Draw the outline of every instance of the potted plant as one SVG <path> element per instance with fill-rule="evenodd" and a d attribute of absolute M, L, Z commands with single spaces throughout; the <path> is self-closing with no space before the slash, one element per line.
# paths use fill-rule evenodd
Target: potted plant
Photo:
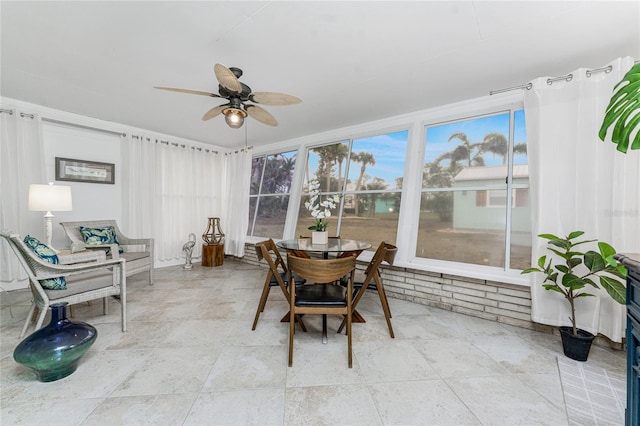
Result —
<path fill-rule="evenodd" d="M 312 244 L 327 244 L 328 240 L 328 235 L 327 231 L 328 219 L 331 215 L 331 209 L 336 208 L 340 200 L 340 195 L 336 194 L 331 197 L 326 198 L 324 201 L 320 201 L 320 183 L 316 180 L 309 182 L 309 200 L 305 204 L 305 208 L 310 211 L 311 215 L 315 220 L 315 224 L 307 228 L 312 231 Z"/>
<path fill-rule="evenodd" d="M 569 303 L 571 312 L 570 319 L 571 327 L 563 326 L 559 328 L 563 344 L 563 349 L 566 356 L 579 361 L 586 361 L 594 335 L 576 327 L 576 299 L 594 295 L 582 290 L 588 285 L 598 288 L 602 287 L 615 301 L 621 304 L 626 304 L 624 280 L 626 276 L 626 269 L 612 257 L 616 252 L 612 246 L 604 242 L 597 242 L 599 252 L 592 250 L 584 252 L 576 250 L 577 246 L 598 241 L 588 240 L 577 241 L 585 232 L 576 230 L 563 238 L 550 234 L 540 234 L 539 237 L 547 240 L 547 250 L 552 254 L 541 256 L 538 260 L 537 265 L 522 271 L 522 275 L 539 271 L 546 275 L 542 285 L 545 289 L 557 292 L 563 295 Z M 594 280 L 597 276 L 600 287 Z M 561 260 L 558 264 L 556 260 L 558 256 Z"/>

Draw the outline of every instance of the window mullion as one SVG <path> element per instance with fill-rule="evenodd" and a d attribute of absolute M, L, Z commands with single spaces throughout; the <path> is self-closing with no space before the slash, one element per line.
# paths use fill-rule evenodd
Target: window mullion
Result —
<path fill-rule="evenodd" d="M 507 271 L 511 262 L 511 222 L 513 210 L 513 148 L 515 136 L 515 112 L 512 108 L 509 114 L 509 157 L 507 161 L 507 203 L 505 211 L 506 217 L 505 216 L 504 255 L 504 270 Z"/>

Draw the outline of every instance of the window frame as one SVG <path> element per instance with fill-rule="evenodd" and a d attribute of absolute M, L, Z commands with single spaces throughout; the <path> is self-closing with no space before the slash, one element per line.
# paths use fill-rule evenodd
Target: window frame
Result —
<path fill-rule="evenodd" d="M 255 213 L 259 212 L 260 202 L 261 198 L 270 197 L 288 197 L 287 210 L 287 217 L 288 215 L 292 195 L 295 185 L 296 174 L 298 166 L 299 150 L 297 149 L 290 149 L 286 150 L 281 150 L 253 155 L 251 159 L 252 164 L 257 159 L 264 158 L 260 173 L 260 181 L 257 193 L 249 195 L 249 206 L 254 198 L 256 200 Z M 288 193 L 262 193 L 265 173 L 269 159 L 269 158 L 291 153 L 295 159 L 294 168 L 290 190 Z M 251 210 L 249 210 L 249 228 L 250 232 L 247 233 L 247 240 L 256 241 L 260 241 L 270 237 L 252 235 L 255 233 L 255 225 L 259 215 L 255 214 L 252 219 L 250 215 Z M 283 226 L 283 235 L 285 235 L 286 229 L 286 217 Z"/>
<path fill-rule="evenodd" d="M 480 99 L 461 103 L 434 113 L 432 117 L 426 118 L 420 122 L 421 150 L 414 155 L 419 158 L 415 163 L 412 178 L 417 183 L 414 187 L 414 191 L 411 197 L 420 200 L 421 195 L 434 189 L 422 189 L 422 177 L 428 127 L 458 121 L 462 121 L 509 112 L 510 116 L 509 129 L 509 140 L 513 141 L 515 132 L 514 115 L 517 110 L 524 110 L 524 104 L 521 96 L 506 96 L 493 99 Z M 406 265 L 412 268 L 445 274 L 458 275 L 473 278 L 492 280 L 526 286 L 530 286 L 530 277 L 524 277 L 520 274 L 521 270 L 434 259 L 420 257 L 416 255 L 417 245 L 418 221 L 420 213 L 420 201 L 413 206 L 411 228 L 416 233 L 408 245 L 409 250 L 406 254 Z M 508 187 L 492 185 L 470 186 L 463 189 L 435 189 L 436 191 L 507 190 L 507 205 L 514 203 L 513 196 L 514 190 L 524 188 L 529 189 L 531 185 L 513 181 L 513 142 L 509 147 L 509 156 L 507 172 Z M 511 221 L 512 214 L 508 214 L 514 207 L 506 208 L 505 229 L 505 256 L 510 259 Z M 503 97 L 505 102 L 500 102 Z"/>
<path fill-rule="evenodd" d="M 403 126 L 370 131 L 366 133 L 358 133 L 324 142 L 306 145 L 303 147 L 304 155 L 304 167 L 298 167 L 302 170 L 306 170 L 308 163 L 310 154 L 313 149 L 338 144 L 346 143 L 348 147 L 348 154 L 345 159 L 344 174 L 344 179 L 342 187 L 339 191 L 327 191 L 319 193 L 322 197 L 340 194 L 341 198 L 338 208 L 335 214 L 337 223 L 335 233 L 336 235 L 340 235 L 344 210 L 344 204 L 347 196 L 351 195 L 368 194 L 400 194 L 400 211 L 402 211 L 403 188 L 398 189 L 362 190 L 357 191 L 351 190 L 347 190 L 347 183 L 349 179 L 349 174 L 354 141 L 396 133 L 407 132 L 407 136 L 405 152 L 404 171 L 402 176 L 403 180 L 406 176 L 410 142 L 411 136 L 411 129 L 407 126 Z M 295 205 L 295 212 L 294 231 L 297 226 L 299 218 L 298 213 L 301 209 L 306 192 L 304 192 L 305 178 L 304 174 L 300 186 L 301 189 Z M 400 218 L 399 216 L 396 231 L 396 241 L 397 241 L 400 228 Z M 362 258 L 366 259 L 374 253 L 365 252 Z M 287 215 L 289 217 L 290 209 Z"/>
<path fill-rule="evenodd" d="M 519 269 L 505 271 L 498 268 L 453 262 L 433 261 L 426 261 L 415 256 L 417 240 L 414 233 L 418 230 L 419 208 L 426 133 L 426 125 L 453 120 L 457 118 L 488 114 L 500 110 L 512 109 L 516 110 L 525 108 L 521 91 L 513 91 L 490 96 L 484 96 L 459 102 L 454 104 L 444 105 L 366 123 L 312 134 L 263 146 L 255 146 L 253 150 L 254 156 L 297 150 L 297 161 L 306 157 L 306 149 L 349 139 L 356 139 L 404 130 L 408 130 L 408 140 L 401 196 L 401 209 L 398 220 L 397 243 L 398 249 L 394 265 L 432 273 L 494 281 L 529 287 L 533 276 L 522 276 Z M 284 235 L 285 239 L 294 238 L 304 178 L 304 168 L 296 164 L 289 201 Z M 359 258 L 360 261 L 369 261 L 374 253 L 366 250 Z M 254 243 L 263 239 L 247 236 L 247 243 Z M 513 187 L 518 188 L 518 184 L 514 182 Z"/>

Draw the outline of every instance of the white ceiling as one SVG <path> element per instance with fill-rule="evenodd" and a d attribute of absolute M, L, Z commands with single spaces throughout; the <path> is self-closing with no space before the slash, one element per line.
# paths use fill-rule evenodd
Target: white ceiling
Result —
<path fill-rule="evenodd" d="M 442 1 L 402 2 L 328 1 L 88 2 L 0 2 L 1 32 L 1 96 L 225 147 L 243 146 L 246 132 L 227 128 L 222 116 L 202 122 L 202 114 L 222 102 L 215 98 L 155 90 L 152 86 L 167 86 L 218 92 L 213 69 L 215 62 L 245 70 L 241 80 L 255 91 L 285 92 L 303 98 L 300 105 L 264 107 L 280 122 L 275 129 L 248 118 L 249 145 L 261 145 L 487 95 L 489 91 L 523 84 L 537 77 L 562 75 L 580 67 L 599 67 L 620 56 L 640 57 L 640 10 L 639 1 L 564 1 Z"/>

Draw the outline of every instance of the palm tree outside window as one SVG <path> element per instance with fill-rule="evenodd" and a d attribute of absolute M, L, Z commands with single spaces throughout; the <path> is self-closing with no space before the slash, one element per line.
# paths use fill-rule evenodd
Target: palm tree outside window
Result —
<path fill-rule="evenodd" d="M 530 264 L 531 248 L 531 230 L 528 197 L 529 178 L 528 174 L 524 111 L 519 109 L 425 126 L 425 156 L 416 249 L 416 257 L 435 260 L 465 263 L 510 269 L 525 269 Z"/>

